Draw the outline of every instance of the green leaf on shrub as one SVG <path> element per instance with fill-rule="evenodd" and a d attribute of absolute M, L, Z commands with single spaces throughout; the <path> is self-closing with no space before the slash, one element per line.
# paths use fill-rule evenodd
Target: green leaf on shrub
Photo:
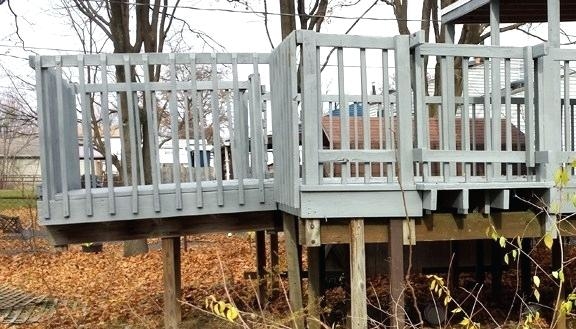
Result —
<path fill-rule="evenodd" d="M 550 250 L 552 249 L 553 241 L 553 240 L 552 236 L 550 232 L 548 232 L 544 234 L 543 241 L 546 247 Z"/>
<path fill-rule="evenodd" d="M 534 275 L 533 278 L 533 282 L 536 287 L 539 287 L 540 285 L 540 278 L 538 276 Z"/>
<path fill-rule="evenodd" d="M 569 180 L 569 175 L 568 170 L 565 169 L 567 168 L 561 167 L 555 171 L 554 175 L 554 179 L 555 185 L 559 188 L 566 186 Z"/>
<path fill-rule="evenodd" d="M 503 248 L 505 248 L 506 244 L 506 238 L 503 236 L 502 235 L 499 239 L 499 245 Z"/>

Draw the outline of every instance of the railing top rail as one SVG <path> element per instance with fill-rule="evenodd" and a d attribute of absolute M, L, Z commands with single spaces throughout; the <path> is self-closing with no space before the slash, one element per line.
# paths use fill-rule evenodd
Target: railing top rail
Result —
<path fill-rule="evenodd" d="M 318 33 L 313 31 L 303 30 L 296 31 L 296 41 L 300 44 L 305 42 L 307 38 L 314 40 L 315 45 L 321 47 L 359 48 L 372 49 L 396 49 L 395 38 L 402 37 L 408 38 L 408 36 L 384 37 L 365 36 L 351 35 L 331 34 Z"/>
<path fill-rule="evenodd" d="M 571 49 L 570 49 L 548 48 L 547 51 L 551 58 L 556 61 L 576 61 L 576 52 L 572 49 Z"/>
<path fill-rule="evenodd" d="M 179 53 L 175 54 L 171 53 L 128 53 L 126 54 L 90 54 L 68 55 L 41 55 L 39 61 L 36 60 L 36 56 L 30 56 L 28 64 L 34 69 L 38 61 L 42 68 L 46 68 L 58 66 L 67 67 L 77 67 L 82 60 L 84 66 L 94 66 L 101 65 L 103 57 L 108 65 L 124 65 L 127 55 L 131 65 L 168 65 L 172 63 L 172 55 L 176 64 L 190 64 L 193 58 L 196 64 L 212 64 L 215 55 L 217 64 L 231 64 L 235 59 L 238 64 L 252 64 L 256 61 L 260 64 L 269 64 L 270 53 Z"/>
<path fill-rule="evenodd" d="M 420 55 L 437 56 L 449 56 L 472 57 L 495 58 L 513 58 L 524 59 L 524 47 L 494 46 L 460 44 L 445 44 L 423 43 L 414 45 L 413 48 L 417 49 Z"/>

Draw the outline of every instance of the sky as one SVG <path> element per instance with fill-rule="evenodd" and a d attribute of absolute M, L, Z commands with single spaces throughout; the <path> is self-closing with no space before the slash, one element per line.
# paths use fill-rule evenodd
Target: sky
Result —
<path fill-rule="evenodd" d="M 81 47 L 68 22 L 68 18 L 54 8 L 60 5 L 60 0 L 12 0 L 11 4 L 18 17 L 19 32 L 25 43 L 26 48 L 22 49 L 22 44 L 15 33 L 16 29 L 13 16 L 5 2 L 0 8 L 0 64 L 21 76 L 33 76 L 33 71 L 28 67 L 27 57 L 36 53 L 44 55 L 70 53 L 78 53 Z M 186 20 L 192 27 L 209 35 L 225 48 L 218 51 L 235 52 L 271 52 L 271 47 L 265 32 L 263 15 L 250 14 L 245 6 L 231 4 L 226 0 L 181 0 L 182 7 L 178 9 L 177 16 Z M 366 19 L 360 21 L 350 34 L 382 36 L 393 36 L 397 34 L 397 27 L 391 7 L 379 2 L 366 17 L 378 19 L 376 20 Z M 280 42 L 280 25 L 278 0 L 268 0 L 269 22 L 270 35 L 275 45 Z M 340 8 L 336 7 L 331 15 L 353 18 L 358 16 L 374 2 L 371 0 L 362 0 L 356 6 Z M 323 24 L 322 31 L 326 33 L 344 33 L 354 21 L 353 19 L 330 18 Z M 526 35 L 507 33 L 502 37 L 503 43 L 510 39 L 515 44 L 537 43 L 539 41 L 528 41 Z M 200 40 L 190 37 L 189 43 L 194 46 L 193 52 L 212 52 L 210 48 L 205 47 Z M 416 20 L 420 14 L 420 1 L 413 0 L 409 9 L 410 18 Z M 264 0 L 251 0 L 252 10 L 264 11 Z M 3 77 L 4 73 L 0 70 L 0 91 L 10 87 L 10 83 Z M 409 24 L 412 31 L 418 30 L 419 22 L 414 21 Z M 108 48 L 108 53 L 113 50 Z"/>

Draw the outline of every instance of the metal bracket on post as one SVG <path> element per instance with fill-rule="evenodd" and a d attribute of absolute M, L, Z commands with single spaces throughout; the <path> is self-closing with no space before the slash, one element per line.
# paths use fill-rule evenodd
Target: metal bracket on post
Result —
<path fill-rule="evenodd" d="M 304 219 L 305 227 L 305 239 L 304 244 L 308 247 L 316 247 L 321 246 L 320 225 L 320 219 Z"/>

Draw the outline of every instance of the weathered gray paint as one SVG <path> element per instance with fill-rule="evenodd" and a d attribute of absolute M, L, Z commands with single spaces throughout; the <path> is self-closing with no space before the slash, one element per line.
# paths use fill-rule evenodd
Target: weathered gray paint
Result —
<path fill-rule="evenodd" d="M 298 31 L 290 36 L 270 54 L 126 54 L 37 57 L 31 61 L 35 68 L 39 87 L 37 91 L 42 150 L 43 181 L 40 217 L 43 224 L 56 225 L 150 218 L 160 218 L 281 209 L 303 218 L 386 217 L 405 217 L 402 194 L 406 196 L 409 216 L 421 216 L 424 209 L 435 211 L 438 191 L 454 190 L 459 192 L 453 207 L 465 214 L 469 207 L 469 190 L 487 190 L 487 208 L 509 208 L 511 189 L 548 189 L 548 197 L 553 198 L 553 170 L 574 156 L 573 102 L 570 67 L 575 67 L 576 51 L 551 47 L 512 47 L 424 43 L 420 35 L 389 38 L 325 35 L 309 31 Z M 75 108 L 80 107 L 85 141 L 82 166 L 85 172 L 94 172 L 91 151 L 88 96 L 117 100 L 119 91 L 128 93 L 128 125 L 117 129 L 129 129 L 130 140 L 122 146 L 131 150 L 132 178 L 125 185 L 99 189 L 89 185 L 80 190 Z M 160 178 L 158 117 L 153 107 L 155 93 L 170 92 L 166 99 L 170 115 L 172 146 L 177 149 L 179 135 L 192 144 L 185 160 L 174 152 L 173 163 L 188 165 L 186 180 L 180 178 L 180 169 L 173 167 L 173 181 L 163 183 Z M 223 89 L 232 93 L 222 108 L 216 96 L 207 103 L 211 114 L 215 118 L 223 112 L 231 119 L 230 143 L 233 174 L 228 180 L 222 173 L 225 160 L 218 150 L 224 146 L 218 121 L 212 127 L 215 171 L 199 165 L 206 162 L 206 132 L 200 106 L 200 92 L 216 95 Z M 148 65 L 161 64 L 173 71 L 179 66 L 209 65 L 214 71 L 226 64 L 231 70 L 231 81 L 214 75 L 207 81 L 181 80 L 172 74 L 167 81 L 153 82 L 148 81 Z M 141 138 L 138 126 L 141 115 L 146 115 L 150 131 L 152 182 L 146 186 L 142 180 L 142 156 L 138 149 Z M 469 58 L 484 58 L 484 66 L 474 70 L 474 80 L 481 71 L 484 93 L 471 92 L 472 67 L 462 66 L 463 94 L 455 96 L 455 59 L 468 63 Z M 426 96 L 423 61 L 427 57 L 439 57 L 441 66 L 442 96 Z M 322 50 L 335 49 L 334 72 L 338 84 L 334 95 L 321 95 L 324 72 L 320 70 Z M 127 83 L 112 82 L 110 66 L 121 65 L 128 69 L 136 65 L 145 73 L 143 81 Z M 266 147 L 268 128 L 267 101 L 271 102 L 274 151 L 274 177 L 268 180 Z M 111 125 L 122 118 L 110 116 L 109 102 L 103 101 L 98 113 L 102 118 L 104 143 L 110 148 Z M 383 93 L 378 95 L 371 94 L 368 84 L 369 69 L 380 65 Z M 516 79 L 514 67 L 523 67 L 524 92 L 513 94 L 510 86 Z M 101 68 L 100 81 L 88 83 L 83 71 L 87 65 Z M 438 106 L 438 136 L 431 136 L 430 106 Z M 358 71 L 345 70 L 348 50 L 357 54 Z M 63 69 L 77 70 L 71 77 L 79 80 L 75 89 L 63 80 Z M 514 139 L 513 130 L 521 127 L 519 111 L 524 111 L 523 138 Z M 348 87 L 356 71 L 361 91 L 351 94 Z M 191 125 L 177 126 L 181 106 L 189 110 L 183 116 Z M 142 93 L 147 107 L 139 112 L 135 92 Z M 348 107 L 362 104 L 363 116 L 350 115 Z M 368 51 L 381 51 L 378 63 L 369 62 Z M 300 86 L 297 79 L 299 51 L 303 51 Z M 262 67 L 269 67 L 270 81 L 263 81 Z M 112 182 L 111 165 L 107 165 L 106 176 Z M 112 163 L 109 149 L 104 156 L 107 164 Z M 484 135 L 478 136 L 479 123 L 483 123 Z M 186 96 L 180 106 L 177 97 L 180 93 Z M 484 139 L 484 148 L 478 149 L 478 139 Z M 388 92 L 392 76 L 395 90 Z M 270 95 L 265 95 L 265 86 L 270 86 Z M 484 165 L 483 174 L 475 164 Z"/>

